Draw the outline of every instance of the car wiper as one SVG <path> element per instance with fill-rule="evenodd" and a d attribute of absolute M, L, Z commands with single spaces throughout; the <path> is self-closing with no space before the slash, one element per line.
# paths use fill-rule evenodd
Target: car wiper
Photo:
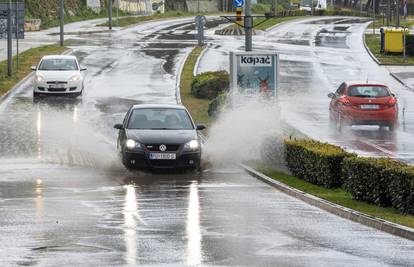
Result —
<path fill-rule="evenodd" d="M 367 95 L 352 95 L 352 97 L 357 97 L 368 98 L 372 96 Z"/>

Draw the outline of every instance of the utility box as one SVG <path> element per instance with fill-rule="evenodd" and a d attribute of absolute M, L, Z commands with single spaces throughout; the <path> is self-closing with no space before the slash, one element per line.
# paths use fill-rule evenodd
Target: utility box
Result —
<path fill-rule="evenodd" d="M 385 41 L 384 52 L 403 53 L 404 47 L 404 43 L 403 38 L 404 32 L 405 30 L 405 35 L 409 33 L 408 29 L 400 28 L 386 28 L 384 29 L 385 37 Z"/>

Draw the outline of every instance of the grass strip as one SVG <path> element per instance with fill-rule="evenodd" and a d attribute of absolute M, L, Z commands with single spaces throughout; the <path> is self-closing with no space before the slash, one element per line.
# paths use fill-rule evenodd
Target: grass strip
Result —
<path fill-rule="evenodd" d="M 414 64 L 414 57 L 407 55 L 405 59 L 402 54 L 389 53 L 385 54 L 381 53 L 380 50 L 381 47 L 380 42 L 380 35 L 365 34 L 365 41 L 367 46 L 373 55 L 379 60 L 381 64 L 405 64 L 409 65 Z"/>
<path fill-rule="evenodd" d="M 375 28 L 386 27 L 387 27 L 387 25 L 386 18 L 378 17 L 377 17 L 375 21 L 375 25 L 374 23 L 372 23 L 367 27 L 371 29 L 375 26 Z M 407 19 L 401 19 L 400 22 L 400 27 L 405 27 L 412 28 L 414 25 L 414 16 L 408 16 Z M 392 27 L 396 25 L 390 24 L 391 25 L 388 25 Z"/>
<path fill-rule="evenodd" d="M 188 16 L 195 16 L 195 14 L 193 13 L 185 12 L 171 11 L 167 11 L 167 12 L 160 14 L 157 13 L 150 16 L 127 17 L 112 20 L 113 21 L 113 25 L 116 26 L 121 27 L 125 27 L 131 25 L 137 24 L 148 21 L 165 18 L 181 17 Z M 105 26 L 105 27 L 109 26 L 108 22 L 100 24 L 96 25 L 98 26 Z"/>
<path fill-rule="evenodd" d="M 371 204 L 353 199 L 350 193 L 341 188 L 333 189 L 329 189 L 318 186 L 305 181 L 293 176 L 284 173 L 263 168 L 259 168 L 260 171 L 275 180 L 315 196 L 351 209 L 398 224 L 414 228 L 414 216 L 402 214 L 393 208 L 388 208 L 381 207 Z"/>
<path fill-rule="evenodd" d="M 0 64 L 0 96 L 1 96 L 8 92 L 14 86 L 31 72 L 30 67 L 38 64 L 38 63 L 43 56 L 51 54 L 60 54 L 64 52 L 68 48 L 57 45 L 48 45 L 35 48 L 33 48 L 19 54 L 19 69 L 17 69 L 17 59 L 15 55 L 13 58 L 13 73 L 12 77 L 7 77 L 7 60 L 1 61 Z"/>
<path fill-rule="evenodd" d="M 196 123 L 204 123 L 208 125 L 212 122 L 212 118 L 208 114 L 209 100 L 205 99 L 201 99 L 197 98 L 191 94 L 191 80 L 192 82 L 194 68 L 198 58 L 205 47 L 196 46 L 192 51 L 187 58 L 185 62 L 182 70 L 180 83 L 181 95 L 181 99 L 184 106 L 186 106 Z"/>

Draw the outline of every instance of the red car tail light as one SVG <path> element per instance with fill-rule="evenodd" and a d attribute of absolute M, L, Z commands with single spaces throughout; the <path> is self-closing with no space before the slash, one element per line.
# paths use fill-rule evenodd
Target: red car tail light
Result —
<path fill-rule="evenodd" d="M 397 102 L 396 98 L 392 97 L 388 102 L 387 104 L 390 108 L 391 107 L 395 106 Z"/>

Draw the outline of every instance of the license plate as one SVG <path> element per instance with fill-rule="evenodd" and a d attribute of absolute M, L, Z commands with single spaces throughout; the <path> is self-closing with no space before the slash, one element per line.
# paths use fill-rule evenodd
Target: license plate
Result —
<path fill-rule="evenodd" d="M 150 153 L 149 156 L 150 160 L 175 160 L 176 158 L 176 154 L 174 153 Z"/>
<path fill-rule="evenodd" d="M 49 88 L 56 89 L 60 89 L 65 88 L 65 85 L 63 84 L 53 84 L 49 85 Z"/>
<path fill-rule="evenodd" d="M 361 109 L 379 109 L 379 105 L 361 105 L 361 107 L 360 105 Z"/>

